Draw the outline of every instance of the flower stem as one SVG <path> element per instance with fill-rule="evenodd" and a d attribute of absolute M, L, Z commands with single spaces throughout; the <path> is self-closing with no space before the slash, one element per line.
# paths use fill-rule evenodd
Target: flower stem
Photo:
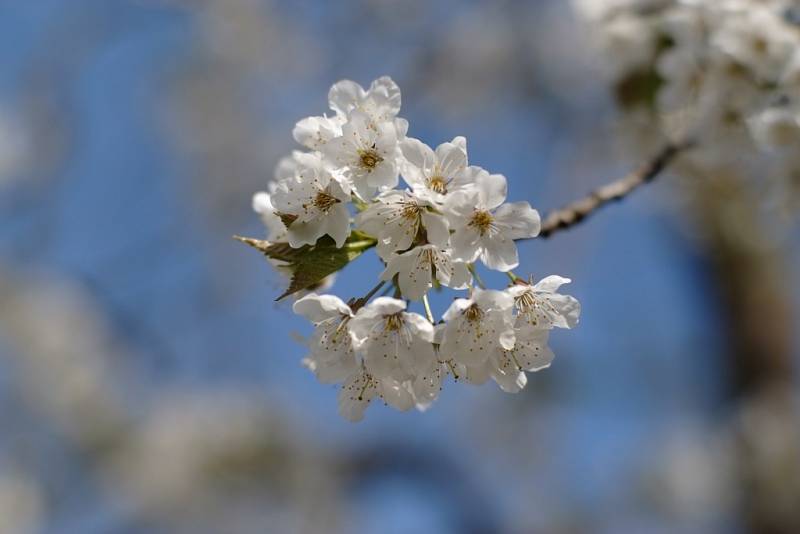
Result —
<path fill-rule="evenodd" d="M 482 289 L 486 289 L 486 287 L 481 278 L 478 274 L 476 269 L 474 263 L 470 263 L 469 265 L 468 263 L 468 268 L 478 286 Z"/>
<path fill-rule="evenodd" d="M 358 299 L 354 300 L 351 306 L 352 311 L 355 312 L 366 304 L 381 288 L 385 285 L 386 281 L 381 281 L 364 296 Z"/>
<path fill-rule="evenodd" d="M 431 324 L 435 324 L 434 316 L 433 315 L 429 302 L 427 294 L 423 294 L 423 302 L 427 318 Z"/>
<path fill-rule="evenodd" d="M 571 228 L 591 215 L 604 206 L 624 198 L 640 187 L 652 181 L 663 171 L 680 155 L 698 145 L 692 138 L 679 141 L 668 143 L 656 154 L 640 168 L 621 178 L 596 189 L 586 196 L 552 212 L 543 220 L 539 237 L 546 238 L 559 231 Z"/>

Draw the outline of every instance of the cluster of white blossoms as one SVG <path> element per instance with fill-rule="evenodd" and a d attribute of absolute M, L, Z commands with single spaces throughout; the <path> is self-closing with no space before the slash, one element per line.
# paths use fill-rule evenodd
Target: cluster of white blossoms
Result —
<path fill-rule="evenodd" d="M 333 115 L 309 117 L 298 122 L 293 132 L 296 140 L 306 148 L 281 161 L 268 191 L 255 194 L 253 204 L 268 229 L 268 242 L 286 244 L 293 249 L 306 247 L 309 255 L 325 240 L 338 249 L 347 249 L 358 234 L 358 252 L 373 246 L 385 267 L 376 286 L 361 297 L 345 301 L 334 295 L 310 293 L 296 301 L 293 309 L 316 326 L 308 342 L 310 352 L 303 362 L 323 383 L 340 383 L 339 412 L 349 420 L 360 420 L 367 405 L 376 398 L 400 410 L 427 408 L 437 397 L 447 375 L 478 385 L 492 378 L 505 391 L 518 392 L 526 385 L 526 372 L 547 368 L 554 356 L 546 344 L 551 328 L 571 328 L 577 323 L 581 307 L 575 298 L 557 292 L 568 279 L 551 275 L 534 284 L 522 280 L 511 272 L 519 263 L 515 240 L 536 237 L 540 229 L 540 215 L 526 202 L 506 203 L 506 178 L 468 164 L 466 140 L 460 136 L 433 149 L 418 140 L 407 136 L 408 122 L 398 117 L 401 101 L 399 88 L 389 77 L 381 77 L 366 90 L 353 81 L 341 81 L 330 88 L 329 101 Z M 437 323 L 428 302 L 428 291 L 445 287 L 463 291 Z M 478 260 L 489 269 L 508 273 L 511 284 L 502 290 L 485 289 L 473 275 Z M 286 270 L 296 269 L 279 260 L 292 254 L 281 248 L 283 255 L 273 262 Z M 375 296 L 384 285 L 394 296 Z M 418 305 L 424 315 L 409 310 Z M 398 189 L 401 176 L 407 187 Z"/>
<path fill-rule="evenodd" d="M 719 161 L 735 159 L 756 162 L 758 173 L 782 177 L 785 183 L 800 185 L 800 4 L 795 0 L 572 0 L 578 9 L 598 32 L 620 104 L 637 114 L 645 107 L 656 113 L 667 135 L 691 135 L 699 141 L 695 163 L 714 165 Z"/>

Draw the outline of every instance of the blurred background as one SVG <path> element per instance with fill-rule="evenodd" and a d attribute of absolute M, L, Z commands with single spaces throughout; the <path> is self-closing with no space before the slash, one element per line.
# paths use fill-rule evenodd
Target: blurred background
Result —
<path fill-rule="evenodd" d="M 290 131 L 296 119 L 325 112 L 328 86 L 345 77 L 365 85 L 385 73 L 399 82 L 411 134 L 433 146 L 460 134 L 468 138 L 470 162 L 508 176 L 511 200 L 527 199 L 544 214 L 642 163 L 653 150 L 631 150 L 592 45 L 563 0 L 475 2 L 407 0 L 0 0 L 0 392 L 0 533 L 257 533 L 800 532 L 800 424 L 797 382 L 799 271 L 798 231 L 753 191 L 703 191 L 670 174 L 572 230 L 520 245 L 521 274 L 569 276 L 584 313 L 577 330 L 553 332 L 554 366 L 532 376 L 521 395 L 505 395 L 491 383 L 479 388 L 450 384 L 429 413 L 399 413 L 376 404 L 359 425 L 336 415 L 336 388 L 320 385 L 300 363 L 305 351 L 290 333 L 310 333 L 289 302 L 274 303 L 285 282 L 258 254 L 231 239 L 233 233 L 259 237 L 265 232 L 250 207 L 251 193 L 264 189 L 279 158 L 295 147 Z M 371 253 L 339 273 L 335 292 L 345 298 L 365 293 L 363 281 L 381 270 Z"/>

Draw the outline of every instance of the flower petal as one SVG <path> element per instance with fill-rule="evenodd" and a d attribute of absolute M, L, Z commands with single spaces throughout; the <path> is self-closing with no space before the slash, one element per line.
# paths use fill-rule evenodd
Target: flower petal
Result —
<path fill-rule="evenodd" d="M 329 91 L 328 97 L 330 108 L 339 114 L 345 115 L 357 106 L 365 96 L 365 90 L 357 83 L 350 80 L 341 80 L 333 85 Z"/>
<path fill-rule="evenodd" d="M 409 386 L 405 383 L 394 380 L 383 379 L 380 383 L 379 387 L 382 399 L 388 404 L 394 408 L 401 411 L 406 411 L 415 406 L 414 398 Z"/>
<path fill-rule="evenodd" d="M 529 202 L 519 202 L 503 204 L 495 211 L 494 216 L 496 223 L 506 228 L 505 234 L 511 239 L 516 240 L 516 239 L 529 238 L 537 236 L 540 230 L 541 226 L 540 216 L 536 210 L 532 209 Z"/>
<path fill-rule="evenodd" d="M 490 210 L 499 206 L 505 201 L 507 193 L 507 182 L 505 177 L 500 174 L 490 174 L 482 168 L 475 175 L 475 185 L 479 193 L 480 205 L 481 208 Z"/>
<path fill-rule="evenodd" d="M 450 237 L 449 225 L 444 216 L 431 212 L 426 210 L 422 212 L 421 218 L 426 230 L 428 243 L 444 248 L 448 246 Z"/>
<path fill-rule="evenodd" d="M 334 295 L 318 295 L 315 293 L 311 293 L 299 299 L 294 303 L 292 308 L 295 313 L 301 315 L 313 323 L 319 323 L 328 319 L 342 315 L 352 316 L 350 308 L 347 304 L 338 297 Z"/>
<path fill-rule="evenodd" d="M 452 255 L 453 259 L 469 263 L 474 262 L 479 256 L 481 252 L 481 241 L 479 232 L 473 228 L 465 226 L 456 230 L 451 236 Z"/>
<path fill-rule="evenodd" d="M 502 272 L 507 272 L 515 268 L 519 265 L 519 259 L 516 245 L 514 241 L 501 232 L 498 232 L 493 235 L 486 235 L 480 239 L 481 250 L 480 257 L 483 264 L 488 268 Z"/>
<path fill-rule="evenodd" d="M 377 383 L 362 370 L 360 371 L 352 375 L 343 385 L 338 395 L 338 410 L 341 416 L 352 422 L 357 422 L 363 419 L 365 410 L 371 401 L 378 394 Z"/>

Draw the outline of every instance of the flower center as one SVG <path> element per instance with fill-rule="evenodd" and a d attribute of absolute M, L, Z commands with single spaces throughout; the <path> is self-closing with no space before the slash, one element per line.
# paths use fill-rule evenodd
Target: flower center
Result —
<path fill-rule="evenodd" d="M 447 194 L 447 181 L 442 175 L 436 175 L 428 179 L 428 186 L 431 190 L 440 194 Z"/>
<path fill-rule="evenodd" d="M 399 331 L 403 323 L 401 313 L 398 313 L 386 316 L 385 317 L 385 331 Z"/>
<path fill-rule="evenodd" d="M 404 218 L 409 220 L 413 220 L 417 219 L 420 215 L 422 210 L 420 206 L 413 202 L 405 202 L 402 207 L 400 211 L 400 215 Z"/>
<path fill-rule="evenodd" d="M 493 221 L 493 217 L 488 211 L 482 210 L 477 210 L 473 215 L 470 221 L 469 225 L 474 227 L 483 235 L 489 230 L 491 226 Z"/>
<path fill-rule="evenodd" d="M 319 191 L 313 201 L 314 206 L 320 210 L 326 212 L 334 205 L 340 202 L 340 200 L 333 196 L 323 191 Z"/>
<path fill-rule="evenodd" d="M 521 313 L 528 313 L 539 307 L 536 299 L 532 291 L 526 291 L 519 296 L 515 299 L 515 303 L 517 307 Z"/>
<path fill-rule="evenodd" d="M 359 150 L 358 152 L 360 160 L 360 166 L 366 170 L 371 171 L 379 164 L 383 161 L 383 159 L 376 150 L 374 146 L 372 148 Z"/>
<path fill-rule="evenodd" d="M 477 304 L 474 304 L 465 310 L 464 314 L 467 319 L 472 322 L 479 321 L 483 316 L 483 311 L 479 308 Z"/>

